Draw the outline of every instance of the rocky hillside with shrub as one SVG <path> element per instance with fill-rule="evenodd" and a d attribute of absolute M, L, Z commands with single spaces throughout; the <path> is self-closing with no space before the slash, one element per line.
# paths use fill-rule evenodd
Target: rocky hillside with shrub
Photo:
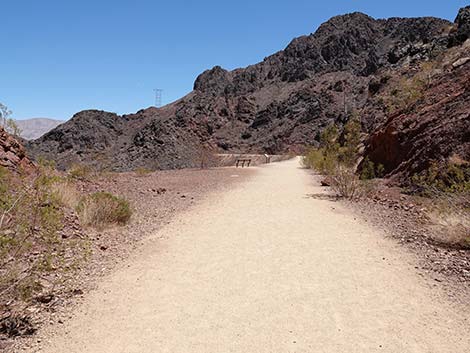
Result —
<path fill-rule="evenodd" d="M 106 192 L 96 192 L 88 193 L 80 192 L 77 186 L 77 177 L 70 172 L 66 174 L 58 172 L 51 163 L 42 161 L 34 164 L 26 157 L 24 147 L 2 128 L 0 128 L 0 348 L 2 352 L 9 338 L 33 334 L 37 328 L 33 314 L 46 311 L 70 295 L 76 280 L 75 275 L 86 262 L 92 240 L 88 236 L 88 228 L 101 229 L 108 227 L 128 224 L 133 209 L 127 200 Z"/>
<path fill-rule="evenodd" d="M 387 120 L 374 131 L 368 140 L 365 153 L 373 162 L 382 164 L 385 169 L 385 173 L 404 182 L 414 175 L 423 173 L 436 163 L 445 168 L 455 165 L 468 169 L 467 179 L 470 183 L 470 168 L 467 163 L 470 159 L 470 108 L 468 104 L 470 96 L 470 42 L 465 42 L 464 46 L 458 46 L 450 49 L 433 60 L 428 62 L 417 72 L 404 72 L 400 74 L 402 79 L 401 92 L 407 91 L 414 96 L 399 109 L 388 115 Z M 390 91 L 383 90 L 377 99 L 391 96 Z M 461 13 L 470 15 L 470 9 Z M 461 40 L 466 39 L 460 36 Z"/>
<path fill-rule="evenodd" d="M 228 71 L 218 66 L 199 75 L 190 94 L 163 108 L 148 108 L 133 114 L 121 116 L 111 113 L 90 110 L 78 113 L 69 121 L 27 145 L 29 152 L 36 158 L 42 156 L 56 161 L 59 167 L 65 168 L 77 162 L 118 171 L 133 170 L 139 167 L 165 169 L 197 166 L 201 151 L 236 153 L 264 153 L 273 154 L 303 151 L 306 146 L 318 145 L 322 131 L 331 124 L 344 125 L 354 114 L 359 116 L 364 132 L 371 133 L 385 129 L 383 125 L 397 111 L 421 99 L 412 92 L 406 97 L 390 93 L 393 86 L 399 93 L 401 78 L 421 70 L 423 63 L 431 62 L 448 51 L 450 47 L 460 48 L 468 35 L 468 9 L 463 9 L 454 24 L 438 18 L 396 18 L 377 20 L 360 13 L 356 13 L 335 17 L 320 26 L 315 33 L 294 39 L 285 49 L 266 58 L 262 62 L 245 68 Z M 384 161 L 388 172 L 393 172 L 400 163 Z M 368 151 L 373 159 L 381 153 L 374 151 L 375 142 L 370 141 Z M 427 103 L 421 103 L 424 110 Z"/>

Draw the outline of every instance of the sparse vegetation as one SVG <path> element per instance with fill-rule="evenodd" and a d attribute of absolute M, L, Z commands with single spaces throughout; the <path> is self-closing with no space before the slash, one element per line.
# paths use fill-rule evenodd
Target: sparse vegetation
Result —
<path fill-rule="evenodd" d="M 93 171 L 92 168 L 86 165 L 77 163 L 72 165 L 70 169 L 68 171 L 68 175 L 70 179 L 75 180 L 79 180 L 86 181 L 90 179 L 92 175 Z"/>
<path fill-rule="evenodd" d="M 412 191 L 427 196 L 433 196 L 436 192 L 453 193 L 470 192 L 470 163 L 463 161 L 456 162 L 451 160 L 446 163 L 433 162 L 428 169 L 412 177 Z"/>
<path fill-rule="evenodd" d="M 74 184 L 69 180 L 65 180 L 61 179 L 61 180 L 57 182 L 52 185 L 52 189 L 61 205 L 73 210 L 78 206 L 81 197 Z"/>
<path fill-rule="evenodd" d="M 404 76 L 401 78 L 390 83 L 390 89 L 388 90 L 388 94 L 381 95 L 379 98 L 386 108 L 388 113 L 392 113 L 409 108 L 418 101 L 423 98 L 425 90 L 430 87 L 431 84 L 436 72 L 441 64 L 439 60 L 435 60 L 433 61 L 428 61 L 421 63 L 418 72 L 410 76 Z"/>
<path fill-rule="evenodd" d="M 129 202 L 123 198 L 111 194 L 106 192 L 97 192 L 83 197 L 78 204 L 77 209 L 81 220 L 84 225 L 94 227 L 100 229 L 110 225 L 124 225 L 131 219 L 132 211 Z"/>
<path fill-rule="evenodd" d="M 0 311 L 7 300 L 13 300 L 28 303 L 37 293 L 49 290 L 55 286 L 57 280 L 70 270 L 70 266 L 63 266 L 64 260 L 67 254 L 75 253 L 79 259 L 81 246 L 73 241 L 63 241 L 59 234 L 64 225 L 65 212 L 57 192 L 54 186 L 60 179 L 53 170 L 50 165 L 42 164 L 34 176 L 14 176 L 4 169 L 0 169 Z M 50 275 L 62 272 L 62 276 Z"/>
<path fill-rule="evenodd" d="M 432 225 L 438 230 L 436 234 L 437 239 L 442 242 L 454 246 L 470 249 L 470 164 L 454 156 L 445 163 L 433 162 L 427 170 L 413 176 L 411 180 L 411 192 L 418 195 L 423 196 L 431 200 L 428 215 Z"/>
<path fill-rule="evenodd" d="M 437 189 L 433 189 L 432 205 L 428 214 L 430 221 L 437 229 L 437 240 L 450 245 L 462 248 L 470 249 L 470 191 L 453 193 L 443 192 Z"/>
<path fill-rule="evenodd" d="M 150 174 L 151 172 L 152 174 L 152 170 L 148 169 L 144 167 L 140 167 L 136 169 L 135 172 L 137 175 L 142 177 Z"/>

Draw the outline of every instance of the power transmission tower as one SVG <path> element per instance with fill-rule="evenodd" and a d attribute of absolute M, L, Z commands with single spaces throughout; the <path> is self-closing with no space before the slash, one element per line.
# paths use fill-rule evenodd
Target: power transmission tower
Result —
<path fill-rule="evenodd" d="M 160 108 L 162 105 L 162 94 L 163 90 L 161 89 L 154 89 L 155 95 L 155 107 Z"/>

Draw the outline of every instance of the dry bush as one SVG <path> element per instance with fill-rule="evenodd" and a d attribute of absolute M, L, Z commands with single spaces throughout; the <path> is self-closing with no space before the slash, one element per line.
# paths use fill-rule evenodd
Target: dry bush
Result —
<path fill-rule="evenodd" d="M 138 176 L 143 177 L 148 175 L 152 173 L 152 170 L 148 169 L 144 167 L 140 167 L 136 169 L 134 171 Z"/>
<path fill-rule="evenodd" d="M 194 152 L 191 156 L 190 164 L 197 168 L 204 169 L 208 169 L 212 167 L 217 167 L 221 164 L 220 159 L 215 150 L 215 149 L 208 144 L 201 142 L 195 146 Z"/>
<path fill-rule="evenodd" d="M 116 196 L 106 192 L 98 192 L 86 196 L 81 199 L 78 205 L 77 210 L 81 220 L 84 225 L 94 227 L 100 229 L 110 225 L 124 225 L 128 223 L 132 215 L 132 211 L 128 201 L 123 198 Z"/>
<path fill-rule="evenodd" d="M 52 190 L 55 194 L 60 204 L 71 209 L 76 209 L 79 203 L 81 196 L 72 182 L 66 180 L 62 180 L 57 182 L 52 185 Z"/>
<path fill-rule="evenodd" d="M 444 243 L 465 248 L 470 248 L 470 192 L 452 193 L 445 193 L 435 188 L 432 198 L 432 205 L 428 215 L 433 225 L 437 230 L 436 236 L 438 240 Z"/>
<path fill-rule="evenodd" d="M 341 166 L 338 166 L 335 171 L 330 177 L 330 181 L 331 187 L 338 195 L 342 197 L 350 200 L 354 200 L 358 198 L 362 195 L 362 190 L 363 190 L 361 181 L 354 171 L 352 169 Z"/>
<path fill-rule="evenodd" d="M 86 165 L 76 163 L 72 165 L 70 169 L 68 169 L 67 173 L 70 179 L 75 180 L 79 180 L 86 181 L 91 179 L 94 173 L 93 169 L 90 167 Z"/>

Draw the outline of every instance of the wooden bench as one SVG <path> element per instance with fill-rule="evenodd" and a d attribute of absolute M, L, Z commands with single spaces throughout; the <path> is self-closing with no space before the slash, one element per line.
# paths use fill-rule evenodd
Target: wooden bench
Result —
<path fill-rule="evenodd" d="M 241 162 L 241 167 L 244 168 L 245 166 L 246 163 L 247 167 L 249 167 L 251 163 L 251 159 L 237 159 L 236 163 L 236 167 L 238 168 Z"/>

